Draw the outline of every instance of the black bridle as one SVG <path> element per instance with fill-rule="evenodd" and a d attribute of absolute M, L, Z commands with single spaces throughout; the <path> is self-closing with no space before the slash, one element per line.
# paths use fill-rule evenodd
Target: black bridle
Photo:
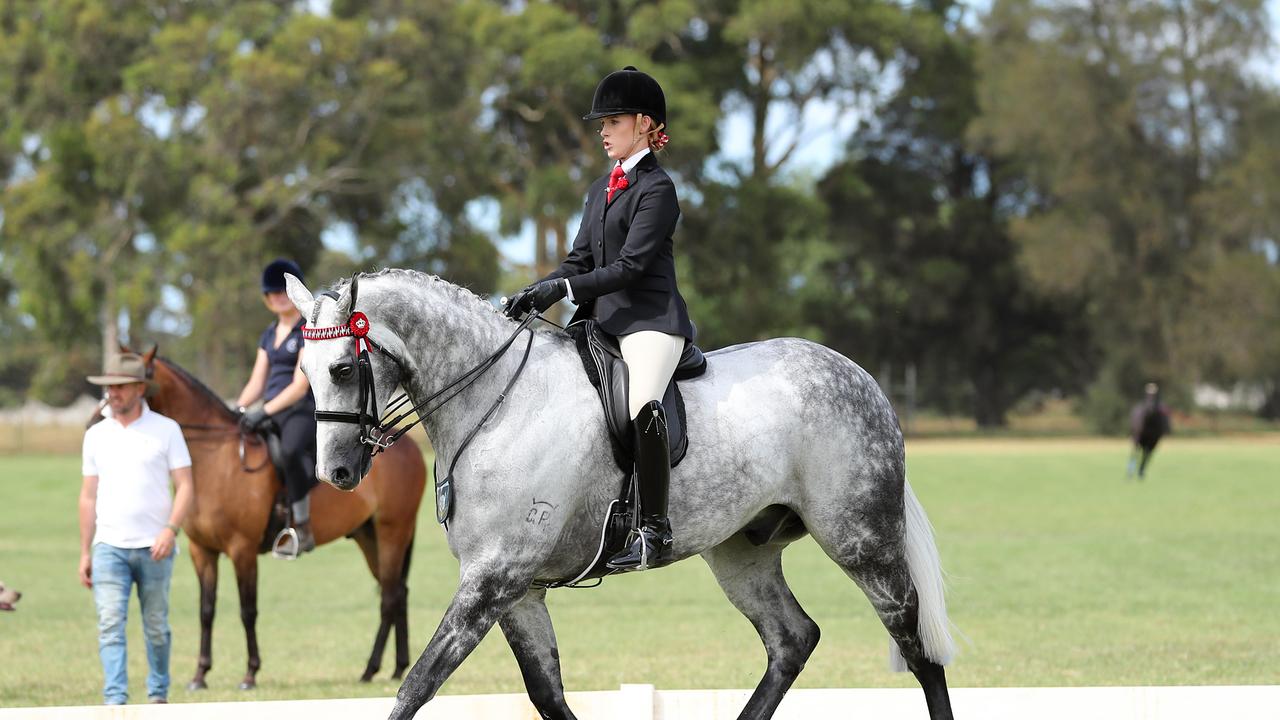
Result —
<path fill-rule="evenodd" d="M 325 340 L 353 337 L 355 341 L 359 403 L 356 412 L 316 410 L 315 417 L 318 422 L 335 422 L 358 425 L 360 430 L 359 441 L 363 447 L 362 467 L 377 454 L 388 448 L 412 428 L 422 422 L 471 385 L 496 364 L 515 341 L 540 315 L 535 312 L 527 315 L 508 339 L 493 352 L 474 366 L 416 405 L 408 406 L 409 397 L 403 394 L 389 402 L 383 414 L 379 415 L 369 349 L 381 350 L 403 371 L 403 362 L 369 339 L 370 322 L 362 312 L 353 311 L 345 324 L 322 328 L 302 327 L 302 334 L 305 340 Z M 436 479 L 437 519 L 443 524 L 447 523 L 452 504 L 452 480 L 453 470 L 466 447 L 503 402 L 525 367 L 532 347 L 533 335 L 531 330 L 522 359 L 505 388 L 457 449 L 445 480 Z M 357 295 L 357 276 L 352 276 L 349 307 L 354 308 Z M 398 425 L 415 413 L 417 418 L 403 427 Z M 445 393 L 450 393 L 432 407 L 428 407 Z"/>

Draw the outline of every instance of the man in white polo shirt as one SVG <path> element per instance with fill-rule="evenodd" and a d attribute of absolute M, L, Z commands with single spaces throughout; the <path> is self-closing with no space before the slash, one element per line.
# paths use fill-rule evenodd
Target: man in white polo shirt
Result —
<path fill-rule="evenodd" d="M 88 377 L 89 382 L 106 387 L 111 414 L 86 432 L 83 448 L 83 483 L 79 501 L 81 541 L 80 582 L 92 589 L 97 610 L 99 650 L 104 672 L 104 703 L 125 704 L 128 696 L 125 625 L 132 586 L 137 583 L 149 664 L 147 691 L 150 703 L 167 703 L 171 638 L 168 620 L 168 597 L 178 531 L 190 507 L 193 492 L 190 456 L 178 423 L 149 409 L 144 399 L 148 387 L 143 360 L 137 355 L 124 353 L 109 359 L 103 375 Z M 176 491 L 171 498 L 170 479 Z"/>

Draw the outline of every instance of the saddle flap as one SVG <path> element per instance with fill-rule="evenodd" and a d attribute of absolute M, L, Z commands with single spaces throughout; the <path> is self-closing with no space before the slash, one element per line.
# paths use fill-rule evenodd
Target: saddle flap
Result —
<path fill-rule="evenodd" d="M 632 468 L 634 450 L 631 436 L 628 395 L 629 376 L 626 364 L 622 357 L 618 340 L 602 330 L 593 318 L 569 324 L 568 330 L 577 344 L 584 369 L 600 397 L 609 429 L 614 441 L 614 458 L 619 468 L 629 476 Z M 664 394 L 662 405 L 666 408 L 672 467 L 676 466 L 684 456 L 688 446 L 683 400 L 676 382 L 679 378 L 674 375 Z M 691 344 L 686 344 L 682 366 L 689 357 L 688 371 L 694 372 L 693 377 L 704 372 L 706 363 L 701 351 Z"/>

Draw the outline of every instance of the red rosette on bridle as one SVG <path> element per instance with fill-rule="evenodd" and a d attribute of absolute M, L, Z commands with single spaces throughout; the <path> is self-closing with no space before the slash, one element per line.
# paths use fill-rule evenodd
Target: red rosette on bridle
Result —
<path fill-rule="evenodd" d="M 356 338 L 357 352 L 369 349 L 370 344 L 367 338 L 370 328 L 370 323 L 366 315 L 359 311 L 352 313 L 348 323 L 348 327 L 352 335 Z"/>
<path fill-rule="evenodd" d="M 367 317 L 361 312 L 356 312 L 351 315 L 348 324 L 353 336 L 360 338 L 367 336 L 369 329 L 369 322 Z"/>

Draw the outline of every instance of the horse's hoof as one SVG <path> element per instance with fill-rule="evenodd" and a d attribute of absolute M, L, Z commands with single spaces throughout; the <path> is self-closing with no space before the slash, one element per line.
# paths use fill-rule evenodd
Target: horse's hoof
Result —
<path fill-rule="evenodd" d="M 391 679 L 396 680 L 402 680 L 406 668 L 402 667 L 396 669 L 391 676 Z"/>
<path fill-rule="evenodd" d="M 256 689 L 256 682 L 252 680 L 246 680 L 241 682 L 238 686 L 240 690 L 245 691 L 252 690 Z"/>
<path fill-rule="evenodd" d="M 360 682 L 364 683 L 368 683 L 372 680 L 374 673 L 366 671 L 366 672 L 362 674 L 360 678 Z"/>
<path fill-rule="evenodd" d="M 202 680 L 193 680 L 188 684 L 187 689 L 190 691 L 195 691 L 208 689 L 206 683 Z"/>

